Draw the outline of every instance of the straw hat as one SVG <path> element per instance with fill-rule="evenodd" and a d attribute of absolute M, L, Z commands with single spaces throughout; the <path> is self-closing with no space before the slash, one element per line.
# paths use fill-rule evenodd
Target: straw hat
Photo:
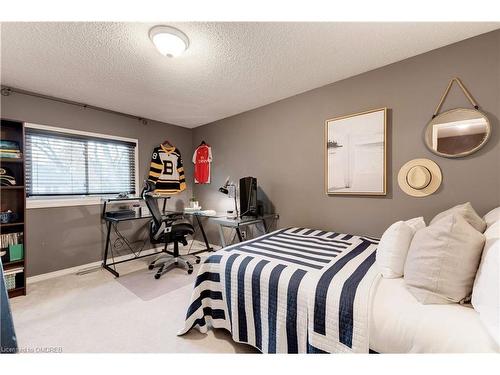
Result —
<path fill-rule="evenodd" d="M 439 187 L 442 180 L 442 176 L 440 168 L 434 161 L 427 159 L 414 159 L 409 161 L 402 166 L 398 174 L 398 182 L 401 189 L 408 195 L 416 197 L 422 197 L 427 196 L 435 192 Z"/>

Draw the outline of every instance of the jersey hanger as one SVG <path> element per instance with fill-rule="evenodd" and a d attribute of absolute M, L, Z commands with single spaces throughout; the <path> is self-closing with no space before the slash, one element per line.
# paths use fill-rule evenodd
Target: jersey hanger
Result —
<path fill-rule="evenodd" d="M 170 147 L 168 148 L 174 147 L 169 141 L 168 139 L 165 139 L 162 144 L 163 146 Z"/>

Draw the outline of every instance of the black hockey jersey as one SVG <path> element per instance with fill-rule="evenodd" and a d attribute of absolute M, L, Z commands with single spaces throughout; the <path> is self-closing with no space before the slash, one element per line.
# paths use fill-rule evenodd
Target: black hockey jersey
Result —
<path fill-rule="evenodd" d="M 175 147 L 168 147 L 161 145 L 154 149 L 152 155 L 148 180 L 156 184 L 155 193 L 162 194 L 176 194 L 186 189 L 186 185 L 184 172 L 181 155 L 180 151 Z"/>

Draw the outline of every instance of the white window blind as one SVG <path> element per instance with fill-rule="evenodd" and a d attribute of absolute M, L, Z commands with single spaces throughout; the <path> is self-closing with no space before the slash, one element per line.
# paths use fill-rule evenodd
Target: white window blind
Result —
<path fill-rule="evenodd" d="M 26 187 L 28 196 L 86 195 L 115 194 L 123 192 L 135 194 L 135 143 L 53 132 L 31 128 L 26 128 Z"/>

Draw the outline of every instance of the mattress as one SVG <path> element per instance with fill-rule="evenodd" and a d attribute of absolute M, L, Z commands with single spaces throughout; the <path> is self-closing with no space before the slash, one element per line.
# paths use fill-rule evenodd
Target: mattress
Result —
<path fill-rule="evenodd" d="M 444 305 L 424 305 L 418 302 L 405 287 L 403 278 L 387 279 L 382 278 L 373 290 L 372 314 L 370 320 L 370 349 L 380 353 L 465 353 L 500 352 L 500 348 L 489 335 L 480 321 L 478 313 L 469 305 L 448 304 Z"/>

